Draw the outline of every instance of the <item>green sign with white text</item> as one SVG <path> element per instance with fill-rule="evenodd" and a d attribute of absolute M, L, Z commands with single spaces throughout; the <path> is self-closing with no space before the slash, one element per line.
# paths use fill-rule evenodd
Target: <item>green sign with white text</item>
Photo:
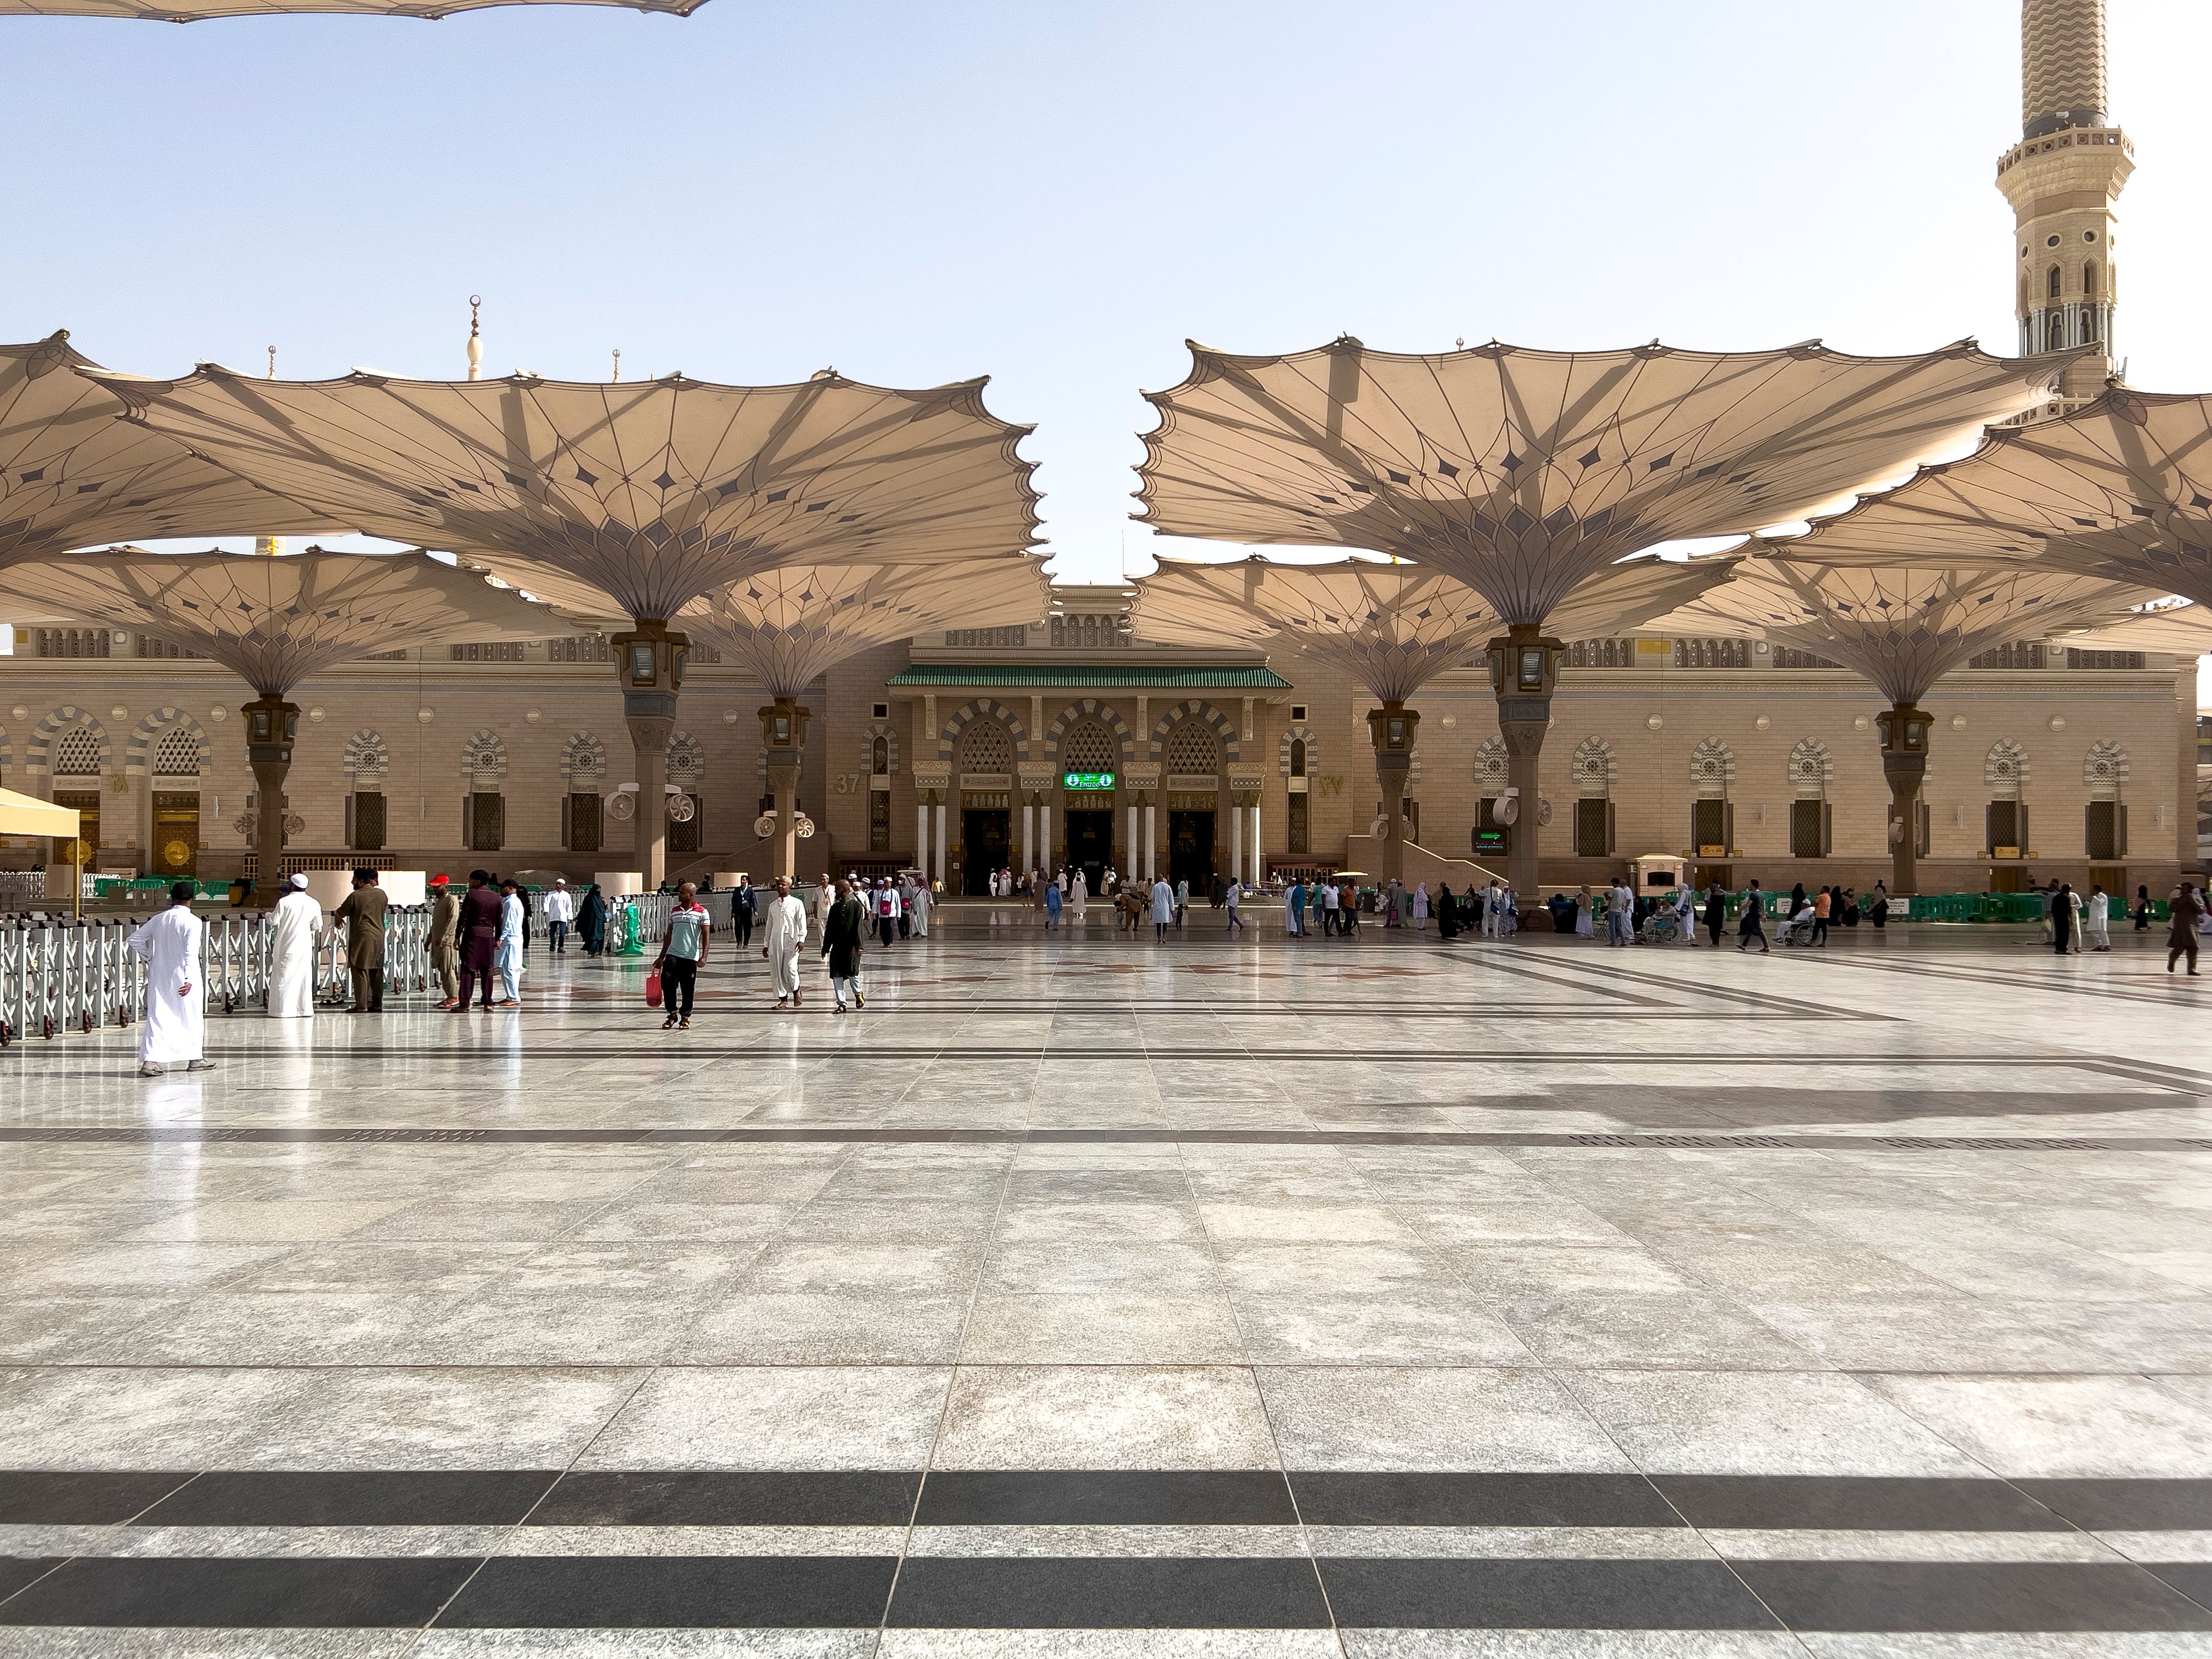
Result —
<path fill-rule="evenodd" d="M 1066 771 L 1063 775 L 1063 787 L 1068 790 L 1088 791 L 1110 791 L 1115 787 L 1115 775 L 1112 771 L 1093 772 Z"/>

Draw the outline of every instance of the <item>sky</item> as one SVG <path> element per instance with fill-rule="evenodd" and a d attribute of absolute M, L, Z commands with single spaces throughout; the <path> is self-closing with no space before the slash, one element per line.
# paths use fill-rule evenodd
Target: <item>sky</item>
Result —
<path fill-rule="evenodd" d="M 482 294 L 486 373 L 605 379 L 618 347 L 624 378 L 673 371 L 736 384 L 790 381 L 825 366 L 879 385 L 930 385 L 988 374 L 992 409 L 1026 423 L 1057 577 L 1100 581 L 1149 568 L 1149 532 L 1127 520 L 1151 389 L 1183 377 L 1186 337 L 1242 353 L 1300 349 L 1350 331 L 1379 349 L 1447 350 L 1456 336 L 1551 348 L 1765 348 L 1815 337 L 1853 353 L 1909 352 L 1971 336 L 2011 352 L 2012 215 L 1993 183 L 1995 159 L 2019 135 L 2018 0 L 1579 3 L 1127 3 L 711 0 L 689 19 L 562 4 L 507 6 L 444 20 L 289 16 L 173 24 L 0 18 L 10 85 L 0 105 L 0 151 L 15 161 L 0 257 L 0 337 L 23 341 L 64 326 L 94 360 L 138 374 L 178 373 L 204 359 L 305 379 L 366 366 L 422 377 L 462 374 L 470 295 Z M 2118 234 L 2118 348 L 2136 386 L 2189 392 L 2212 383 L 2212 343 L 2200 315 L 2212 158 L 2195 125 L 2212 11 L 2202 0 L 2111 0 L 2112 106 L 2137 149 Z"/>

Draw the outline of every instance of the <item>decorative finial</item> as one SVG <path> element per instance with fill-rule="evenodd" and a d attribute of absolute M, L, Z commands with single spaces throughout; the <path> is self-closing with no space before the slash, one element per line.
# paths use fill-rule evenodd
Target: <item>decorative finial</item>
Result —
<path fill-rule="evenodd" d="M 1465 349 L 1464 337 L 1455 337 L 1455 348 L 1458 349 Z"/>
<path fill-rule="evenodd" d="M 466 350 L 467 359 L 467 379 L 472 382 L 478 378 L 483 352 L 479 331 L 478 313 L 482 301 L 480 295 L 471 295 L 470 299 L 471 319 Z"/>
<path fill-rule="evenodd" d="M 273 380 L 276 377 L 276 348 L 272 344 L 267 347 L 267 355 L 268 363 L 266 378 Z"/>
<path fill-rule="evenodd" d="M 612 358 L 613 362 L 611 380 L 613 383 L 620 383 L 620 364 L 621 352 L 619 347 L 612 349 Z"/>

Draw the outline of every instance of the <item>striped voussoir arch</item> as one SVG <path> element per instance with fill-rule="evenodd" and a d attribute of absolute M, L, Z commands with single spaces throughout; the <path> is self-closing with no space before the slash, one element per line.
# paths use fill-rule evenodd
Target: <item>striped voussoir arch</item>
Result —
<path fill-rule="evenodd" d="M 1134 760 L 1135 735 L 1121 714 L 1096 698 L 1084 698 L 1069 704 L 1048 727 L 1044 735 L 1044 753 L 1048 758 L 1057 758 L 1061 740 L 1073 726 L 1085 718 L 1095 720 L 1115 733 L 1125 766 Z"/>
<path fill-rule="evenodd" d="M 152 753 L 158 740 L 174 728 L 187 730 L 197 742 L 197 770 L 204 775 L 211 769 L 211 753 L 205 731 L 196 719 L 176 706 L 164 706 L 151 712 L 137 725 L 126 743 L 125 774 L 130 777 L 147 776 L 150 768 Z"/>
<path fill-rule="evenodd" d="M 949 763 L 953 760 L 960 734 L 978 718 L 991 717 L 1004 723 L 1017 745 L 1027 742 L 1027 730 L 1016 710 L 989 697 L 975 698 L 953 714 L 943 726 L 939 735 L 939 760 Z"/>
<path fill-rule="evenodd" d="M 1235 762 L 1240 759 L 1237 726 L 1225 714 L 1204 699 L 1191 699 L 1170 707 L 1155 720 L 1149 736 L 1151 756 L 1157 757 L 1170 727 L 1187 717 L 1200 719 L 1212 729 L 1222 747 L 1224 762 Z"/>

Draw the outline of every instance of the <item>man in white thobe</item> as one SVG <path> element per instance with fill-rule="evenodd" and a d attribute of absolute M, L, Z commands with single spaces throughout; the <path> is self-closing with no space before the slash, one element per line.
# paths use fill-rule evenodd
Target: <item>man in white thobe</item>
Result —
<path fill-rule="evenodd" d="M 544 894 L 542 902 L 542 914 L 547 923 L 549 954 L 564 953 L 568 934 L 575 915 L 574 902 L 563 878 L 556 878 L 553 886 Z"/>
<path fill-rule="evenodd" d="M 520 1006 L 520 981 L 524 972 L 523 951 L 526 908 L 515 882 L 510 878 L 501 881 L 501 917 L 495 951 L 495 966 L 499 981 L 501 1006 Z"/>
<path fill-rule="evenodd" d="M 912 917 L 911 928 L 913 937 L 924 938 L 927 937 L 929 915 L 933 905 L 933 898 L 925 883 L 915 883 L 911 889 L 908 907 Z"/>
<path fill-rule="evenodd" d="M 1149 893 L 1151 917 L 1155 927 L 1156 940 L 1164 940 L 1168 926 L 1173 920 L 1175 907 L 1174 891 L 1164 877 L 1156 877 Z"/>
<path fill-rule="evenodd" d="M 1087 881 L 1084 873 L 1079 868 L 1074 874 L 1072 884 L 1071 895 L 1074 916 L 1079 921 L 1083 919 L 1088 895 Z"/>
<path fill-rule="evenodd" d="M 162 1076 L 167 1064 L 183 1060 L 190 1071 L 210 1070 L 213 1064 L 203 1056 L 204 987 L 200 966 L 205 925 L 190 908 L 194 892 L 191 882 L 180 880 L 173 886 L 171 908 L 142 925 L 127 940 L 127 948 L 147 963 L 147 996 L 138 1049 L 140 1077 Z"/>
<path fill-rule="evenodd" d="M 791 892 L 789 878 L 780 876 L 775 881 L 775 896 L 768 904 L 764 921 L 765 947 L 778 997 L 777 1007 L 802 1006 L 798 972 L 799 952 L 807 938 L 807 908 Z"/>
<path fill-rule="evenodd" d="M 289 878 L 288 890 L 272 911 L 267 1016 L 273 1018 L 313 1018 L 314 955 L 317 938 L 324 927 L 321 906 L 307 892 L 307 877 L 295 872 Z"/>

